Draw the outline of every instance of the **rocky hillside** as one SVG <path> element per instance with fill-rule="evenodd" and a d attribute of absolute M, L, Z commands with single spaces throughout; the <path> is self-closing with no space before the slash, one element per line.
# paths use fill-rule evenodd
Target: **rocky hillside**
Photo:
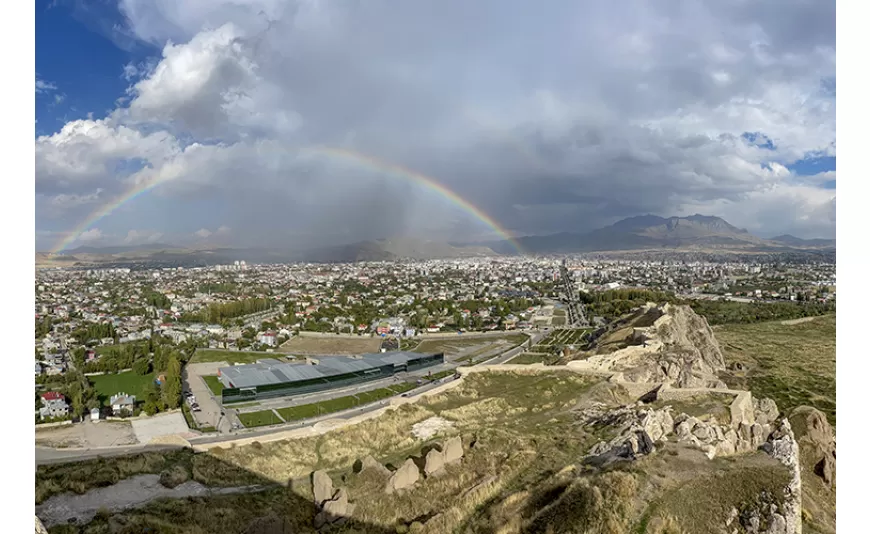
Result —
<path fill-rule="evenodd" d="M 583 358 L 556 365 L 507 365 L 461 368 L 459 378 L 420 395 L 394 399 L 392 407 L 346 420 L 336 419 L 290 436 L 263 436 L 220 443 L 197 455 L 176 454 L 171 460 L 101 460 L 93 465 L 40 467 L 37 478 L 38 495 L 57 499 L 70 484 L 77 494 L 97 489 L 106 472 L 116 480 L 146 471 L 178 472 L 182 478 L 224 486 L 256 483 L 265 490 L 251 495 L 202 496 L 189 500 L 156 502 L 139 507 L 91 513 L 88 525 L 49 525 L 52 532 L 191 532 L 240 533 L 288 533 L 346 531 L 391 534 L 467 532 L 514 533 L 790 534 L 835 532 L 836 437 L 821 412 L 805 407 L 783 415 L 773 400 L 754 397 L 750 391 L 727 389 L 717 376 L 727 363 L 707 322 L 687 308 L 650 304 L 598 333 Z"/>

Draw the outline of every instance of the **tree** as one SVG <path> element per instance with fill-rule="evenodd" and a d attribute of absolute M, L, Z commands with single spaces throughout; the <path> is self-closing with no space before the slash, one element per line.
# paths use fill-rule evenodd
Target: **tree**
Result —
<path fill-rule="evenodd" d="M 141 375 L 147 375 L 151 370 L 151 363 L 147 357 L 143 357 L 136 360 L 133 364 L 133 370 L 136 374 Z"/>
<path fill-rule="evenodd" d="M 164 405 L 169 409 L 175 409 L 180 405 L 182 388 L 181 381 L 181 365 L 177 355 L 174 351 L 169 357 L 167 367 L 166 376 L 166 380 L 162 387 L 162 394 Z"/>

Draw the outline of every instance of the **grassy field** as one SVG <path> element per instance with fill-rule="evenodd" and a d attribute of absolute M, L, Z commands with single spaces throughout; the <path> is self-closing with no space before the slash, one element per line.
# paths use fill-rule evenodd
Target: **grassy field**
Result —
<path fill-rule="evenodd" d="M 220 397 L 224 388 L 223 384 L 220 381 L 218 376 L 208 375 L 210 376 L 204 376 L 202 377 L 209 388 L 216 397 Z"/>
<path fill-rule="evenodd" d="M 93 386 L 102 405 L 107 406 L 111 396 L 121 392 L 136 396 L 137 400 L 144 400 L 149 387 L 155 378 L 154 373 L 150 373 L 146 375 L 139 375 L 132 371 L 128 371 L 120 374 L 107 374 L 88 377 Z"/>
<path fill-rule="evenodd" d="M 242 363 L 242 364 L 255 363 L 257 360 L 270 358 L 275 359 L 281 358 L 283 355 L 279 353 L 256 352 L 242 351 L 235 351 L 220 349 L 197 349 L 189 363 L 217 362 Z"/>
<path fill-rule="evenodd" d="M 548 352 L 552 349 L 568 345 L 581 345 L 587 338 L 592 329 L 583 329 L 567 328 L 552 331 L 548 336 L 538 342 L 532 349 L 532 351 L 541 353 Z"/>
<path fill-rule="evenodd" d="M 417 386 L 412 383 L 403 383 L 386 388 L 381 388 L 349 396 L 341 397 L 322 402 L 280 409 L 278 411 L 283 418 L 288 421 L 298 420 L 341 411 L 375 402 L 411 390 Z"/>
<path fill-rule="evenodd" d="M 381 343 L 381 338 L 356 337 L 352 338 L 328 338 L 295 336 L 279 347 L 279 351 L 286 353 L 319 355 L 334 355 L 374 353 L 379 351 Z"/>
<path fill-rule="evenodd" d="M 264 410 L 260 411 L 245 413 L 239 413 L 238 418 L 243 425 L 248 428 L 260 426 L 264 426 L 283 423 L 282 422 L 281 418 L 277 416 L 273 410 Z"/>
<path fill-rule="evenodd" d="M 756 396 L 772 398 L 784 413 L 800 405 L 810 405 L 826 413 L 830 424 L 836 425 L 836 319 L 834 314 L 795 324 L 774 321 L 762 323 L 715 326 L 714 331 L 729 364 L 739 362 L 747 367 L 747 371 L 733 371 L 723 377 L 729 386 L 750 389 Z"/>

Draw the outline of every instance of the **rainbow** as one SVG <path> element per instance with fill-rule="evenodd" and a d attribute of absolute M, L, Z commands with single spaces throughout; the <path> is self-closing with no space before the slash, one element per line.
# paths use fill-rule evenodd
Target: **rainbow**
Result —
<path fill-rule="evenodd" d="M 298 148 L 294 150 L 298 152 L 324 156 L 334 160 L 344 161 L 394 177 L 408 180 L 439 195 L 455 206 L 470 214 L 505 240 L 520 254 L 525 254 L 518 241 L 506 230 L 482 210 L 436 180 L 417 171 L 358 152 L 342 148 L 321 146 Z M 94 211 L 78 225 L 53 249 L 52 253 L 60 253 L 77 240 L 82 234 L 123 205 L 167 181 L 163 179 L 136 185 L 129 191 Z"/>

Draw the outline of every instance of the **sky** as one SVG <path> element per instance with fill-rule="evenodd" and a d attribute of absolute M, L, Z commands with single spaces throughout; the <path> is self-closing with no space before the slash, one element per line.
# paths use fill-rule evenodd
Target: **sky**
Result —
<path fill-rule="evenodd" d="M 401 236 L 468 241 L 496 239 L 500 233 L 473 212 L 484 213 L 509 235 L 588 231 L 634 215 L 717 215 L 764 238 L 785 233 L 807 238 L 835 237 L 836 151 L 835 4 L 825 0 L 687 0 L 678 2 L 554 0 L 534 4 L 520 0 L 420 0 L 415 2 L 322 0 L 38 0 L 36 8 L 36 250 L 161 242 L 193 246 L 256 246 L 305 247 Z"/>

